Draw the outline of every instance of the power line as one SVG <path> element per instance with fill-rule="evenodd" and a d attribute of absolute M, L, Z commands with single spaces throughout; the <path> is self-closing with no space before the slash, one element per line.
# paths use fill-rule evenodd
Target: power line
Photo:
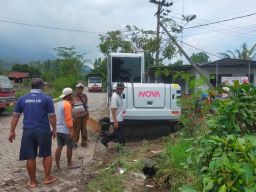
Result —
<path fill-rule="evenodd" d="M 214 24 L 225 22 L 238 19 L 247 17 L 251 16 L 256 15 L 256 13 L 252 13 L 247 15 L 236 17 L 235 17 L 228 19 L 221 20 L 209 23 L 197 25 L 185 28 L 183 29 L 188 29 L 200 27 Z"/>
<path fill-rule="evenodd" d="M 38 24 L 30 24 L 22 22 L 12 21 L 4 19 L 0 19 L 0 22 L 13 24 L 27 26 L 41 28 L 55 30 L 59 30 L 73 32 L 86 33 L 101 34 L 98 32 L 88 31 L 86 30 L 72 29 L 60 27 L 51 26 L 47 26 Z"/>
<path fill-rule="evenodd" d="M 250 38 L 252 37 L 248 37 L 254 35 L 249 33 L 245 33 L 234 31 L 237 29 L 243 29 L 244 31 L 243 27 L 239 27 L 237 26 L 235 27 L 231 26 L 227 26 L 223 24 L 220 25 L 222 25 L 226 28 L 208 28 L 204 26 L 202 28 L 207 30 L 217 32 L 226 33 L 230 32 L 237 36 L 242 37 Z M 183 19 L 175 16 L 172 16 L 172 17 L 177 19 L 181 20 Z M 176 14 L 180 15 L 181 14 L 175 13 Z M 183 28 L 186 29 L 188 28 Z"/>
<path fill-rule="evenodd" d="M 203 29 L 211 32 L 222 33 L 231 34 L 238 37 L 248 38 L 252 38 L 256 36 L 255 35 L 250 33 L 249 35 L 249 33 L 245 33 L 237 32 L 233 30 L 225 30 L 227 29 L 218 30 L 213 28 L 213 29 L 203 27 Z M 187 36 L 191 36 L 200 35 L 208 33 L 209 32 L 199 32 L 201 33 L 196 33 L 184 35 Z"/>
<path fill-rule="evenodd" d="M 207 53 L 209 55 L 211 55 L 222 59 L 223 57 L 217 55 L 209 52 L 207 51 L 205 51 L 201 49 L 189 44 L 184 42 L 185 41 L 180 40 L 176 40 L 188 46 L 198 50 L 202 52 Z M 170 40 L 169 40 L 161 47 L 160 51 L 162 51 L 165 46 L 170 42 L 172 41 Z"/>
<path fill-rule="evenodd" d="M 209 55 L 210 55 L 223 59 L 224 57 L 219 56 L 215 54 L 211 53 L 207 51 L 205 51 L 199 48 L 184 42 L 185 41 L 177 40 L 178 41 L 188 46 L 203 52 L 208 54 Z"/>

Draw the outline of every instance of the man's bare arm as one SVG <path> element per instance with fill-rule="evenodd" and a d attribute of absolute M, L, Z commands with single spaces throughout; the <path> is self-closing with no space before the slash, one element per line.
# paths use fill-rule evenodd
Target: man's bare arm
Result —
<path fill-rule="evenodd" d="M 111 111 L 114 122 L 117 122 L 116 113 L 117 109 L 115 108 L 111 108 Z"/>
<path fill-rule="evenodd" d="M 12 143 L 16 136 L 15 131 L 17 125 L 20 117 L 20 114 L 13 114 L 11 122 L 11 126 L 9 135 L 8 139 L 10 143 L 11 142 Z"/>
<path fill-rule="evenodd" d="M 114 128 L 117 129 L 118 127 L 118 122 L 116 116 L 117 109 L 115 108 L 111 108 L 111 111 L 114 122 Z"/>
<path fill-rule="evenodd" d="M 55 138 L 56 136 L 56 115 L 54 114 L 52 114 L 48 116 L 50 124 L 51 124 L 52 128 L 52 137 Z"/>

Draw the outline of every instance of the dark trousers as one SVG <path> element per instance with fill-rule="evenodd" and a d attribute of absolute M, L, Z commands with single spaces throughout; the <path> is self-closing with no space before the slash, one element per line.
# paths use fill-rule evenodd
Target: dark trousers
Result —
<path fill-rule="evenodd" d="M 123 146 L 125 145 L 125 136 L 124 131 L 123 122 L 118 122 L 118 126 L 117 130 L 115 127 L 114 130 L 111 134 L 106 136 L 102 138 L 101 142 L 106 144 L 115 139 L 117 139 L 118 143 Z M 113 127 L 114 127 L 113 123 L 111 123 Z"/>
<path fill-rule="evenodd" d="M 85 144 L 86 145 L 88 140 L 87 129 L 86 117 L 76 117 L 78 118 L 74 118 L 73 122 L 74 130 L 75 130 L 74 139 L 73 139 L 76 144 L 78 143 L 80 134 L 81 132 L 81 137 L 82 139 L 81 144 Z"/>

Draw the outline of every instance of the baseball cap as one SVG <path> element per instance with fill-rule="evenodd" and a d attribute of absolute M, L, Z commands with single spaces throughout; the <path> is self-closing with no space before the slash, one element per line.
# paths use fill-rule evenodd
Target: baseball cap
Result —
<path fill-rule="evenodd" d="M 123 82 L 118 82 L 116 86 L 116 88 L 125 88 L 125 87 Z"/>
<path fill-rule="evenodd" d="M 68 95 L 73 93 L 73 92 L 72 88 L 66 87 L 68 88 L 64 88 L 62 92 L 62 93 L 63 94 L 58 97 L 63 98 Z"/>
<path fill-rule="evenodd" d="M 79 87 L 83 87 L 84 89 L 84 87 L 83 83 L 79 83 L 75 86 L 78 88 Z"/>

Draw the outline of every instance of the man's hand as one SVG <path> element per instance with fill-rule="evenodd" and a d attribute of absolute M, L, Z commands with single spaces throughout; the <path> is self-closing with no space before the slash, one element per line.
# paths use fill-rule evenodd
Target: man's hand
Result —
<path fill-rule="evenodd" d="M 15 132 L 15 129 L 18 123 L 20 116 L 20 114 L 16 114 L 14 113 L 11 120 L 11 126 L 8 139 L 9 141 L 9 142 L 13 143 L 13 139 L 14 141 L 16 136 Z"/>
<path fill-rule="evenodd" d="M 69 137 L 72 139 L 74 139 L 75 133 L 75 131 L 73 127 L 70 129 Z"/>
<path fill-rule="evenodd" d="M 118 122 L 114 122 L 114 129 L 117 129 L 118 127 Z"/>
<path fill-rule="evenodd" d="M 89 111 L 85 117 L 85 120 L 88 120 L 89 118 Z"/>
<path fill-rule="evenodd" d="M 15 140 L 16 135 L 14 131 L 10 131 L 8 139 L 10 143 L 13 143 L 13 140 Z"/>
<path fill-rule="evenodd" d="M 55 139 L 57 135 L 56 130 L 57 129 L 53 129 L 51 133 L 52 134 L 52 138 Z"/>

